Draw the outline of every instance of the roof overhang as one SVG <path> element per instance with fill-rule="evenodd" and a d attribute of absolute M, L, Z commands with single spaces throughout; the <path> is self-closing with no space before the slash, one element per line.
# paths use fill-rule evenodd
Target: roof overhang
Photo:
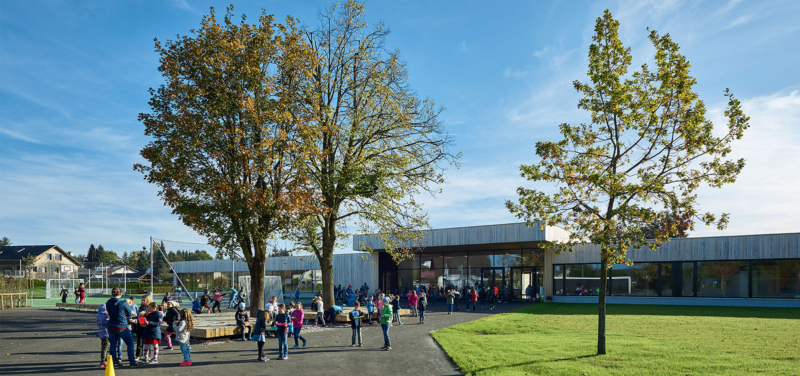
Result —
<path fill-rule="evenodd" d="M 531 248 L 539 248 L 542 243 L 554 241 L 563 241 L 569 238 L 569 231 L 556 227 L 544 227 L 536 225 L 529 227 L 524 223 L 492 225 L 437 229 L 423 231 L 423 243 L 421 247 L 412 247 L 433 251 L 445 252 L 510 249 Z M 356 235 L 353 239 L 353 250 L 371 249 L 377 251 L 386 250 L 379 237 L 372 235 Z"/>

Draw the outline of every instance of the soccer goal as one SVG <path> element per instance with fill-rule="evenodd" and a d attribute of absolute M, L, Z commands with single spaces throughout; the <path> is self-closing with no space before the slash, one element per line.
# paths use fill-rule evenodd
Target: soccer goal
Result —
<path fill-rule="evenodd" d="M 74 298 L 74 293 L 75 289 L 79 287 L 80 283 L 85 282 L 81 279 L 46 279 L 46 299 L 54 299 L 52 298 L 61 299 L 60 293 L 61 293 L 62 286 L 66 288 L 68 295 L 68 300 L 70 297 Z"/>
<path fill-rule="evenodd" d="M 264 299 L 266 303 L 272 296 L 276 296 L 279 303 L 283 303 L 284 302 L 282 282 L 281 277 L 277 276 L 264 276 Z M 238 282 L 241 289 L 247 293 L 246 307 L 250 307 L 251 289 L 251 276 L 238 276 Z"/>

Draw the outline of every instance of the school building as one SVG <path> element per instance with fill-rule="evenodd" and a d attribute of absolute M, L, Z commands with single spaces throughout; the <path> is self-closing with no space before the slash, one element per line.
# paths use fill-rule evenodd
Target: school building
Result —
<path fill-rule="evenodd" d="M 356 235 L 353 240 L 353 251 L 360 251 L 364 245 L 375 251 L 334 255 L 334 283 L 357 288 L 366 282 L 370 288 L 392 291 L 417 285 L 456 286 L 497 286 L 515 300 L 529 299 L 529 291 L 555 302 L 596 302 L 599 285 L 599 246 L 591 244 L 579 246 L 571 253 L 555 254 L 542 250 L 544 243 L 568 238 L 569 232 L 557 227 L 528 227 L 523 223 L 503 224 L 428 230 L 423 233 L 424 245 L 411 258 L 396 264 L 385 251 L 378 238 L 370 235 Z M 674 239 L 656 250 L 631 249 L 627 256 L 633 265 L 619 264 L 611 266 L 607 287 L 609 292 L 607 303 L 792 307 L 800 307 L 800 233 L 705 237 Z M 266 275 L 281 275 L 286 292 L 299 288 L 303 296 L 321 288 L 321 273 L 315 256 L 291 256 L 267 259 Z M 189 289 L 201 289 L 205 286 L 228 286 L 231 275 L 247 272 L 246 264 L 224 260 L 177 262 L 173 265 L 179 276 L 193 284 Z"/>

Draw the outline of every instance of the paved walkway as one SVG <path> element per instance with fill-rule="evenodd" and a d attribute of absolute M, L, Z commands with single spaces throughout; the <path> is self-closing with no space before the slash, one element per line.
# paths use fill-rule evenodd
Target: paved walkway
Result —
<path fill-rule="evenodd" d="M 265 346 L 266 356 L 273 359 L 265 363 L 256 363 L 257 349 L 254 342 L 234 342 L 215 345 L 192 345 L 192 367 L 178 367 L 183 358 L 178 347 L 171 351 L 160 351 L 159 363 L 143 368 L 170 375 L 189 375 L 208 374 L 229 376 L 243 374 L 261 374 L 267 371 L 287 374 L 291 372 L 318 375 L 334 373 L 338 374 L 445 375 L 460 375 L 458 371 L 428 333 L 441 328 L 522 307 L 524 303 L 498 304 L 495 311 L 479 309 L 475 312 L 457 312 L 449 316 L 443 311 L 446 306 L 440 303 L 430 309 L 425 325 L 419 325 L 417 317 L 405 317 L 405 325 L 390 328 L 393 351 L 380 351 L 383 341 L 380 325 L 367 326 L 363 329 L 364 347 L 350 348 L 351 330 L 347 327 L 306 334 L 308 347 L 289 351 L 289 360 L 277 361 L 277 340 L 269 339 Z M 100 359 L 100 343 L 96 336 L 96 315 L 92 313 L 38 308 L 0 311 L 0 375 L 42 375 L 50 373 L 77 375 L 103 375 L 104 370 L 98 366 Z M 118 375 L 133 374 L 142 375 L 142 369 L 131 369 L 127 367 L 115 370 Z M 127 365 L 127 355 L 123 354 L 123 362 Z"/>

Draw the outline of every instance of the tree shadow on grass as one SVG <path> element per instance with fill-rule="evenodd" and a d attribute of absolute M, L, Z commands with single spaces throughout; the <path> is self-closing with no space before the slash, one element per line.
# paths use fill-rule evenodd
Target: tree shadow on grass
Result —
<path fill-rule="evenodd" d="M 629 315 L 660 316 L 714 317 L 749 318 L 796 319 L 800 319 L 800 308 L 772 308 L 750 307 L 708 306 L 645 305 L 612 304 L 607 304 L 607 312 L 608 316 Z M 560 316 L 577 315 L 597 315 L 597 304 L 591 303 L 545 303 L 547 304 L 534 305 L 511 311 L 515 313 L 523 313 L 541 315 L 556 315 Z"/>
<path fill-rule="evenodd" d="M 586 358 L 590 358 L 597 357 L 597 354 L 593 354 L 589 355 L 584 355 L 567 358 L 546 360 L 537 360 L 525 362 L 510 364 L 499 365 L 490 367 L 481 368 L 474 371 L 469 374 L 471 375 L 476 375 L 477 373 L 492 370 L 497 370 L 528 365 L 539 363 L 549 362 L 553 362 L 572 361 Z"/>

